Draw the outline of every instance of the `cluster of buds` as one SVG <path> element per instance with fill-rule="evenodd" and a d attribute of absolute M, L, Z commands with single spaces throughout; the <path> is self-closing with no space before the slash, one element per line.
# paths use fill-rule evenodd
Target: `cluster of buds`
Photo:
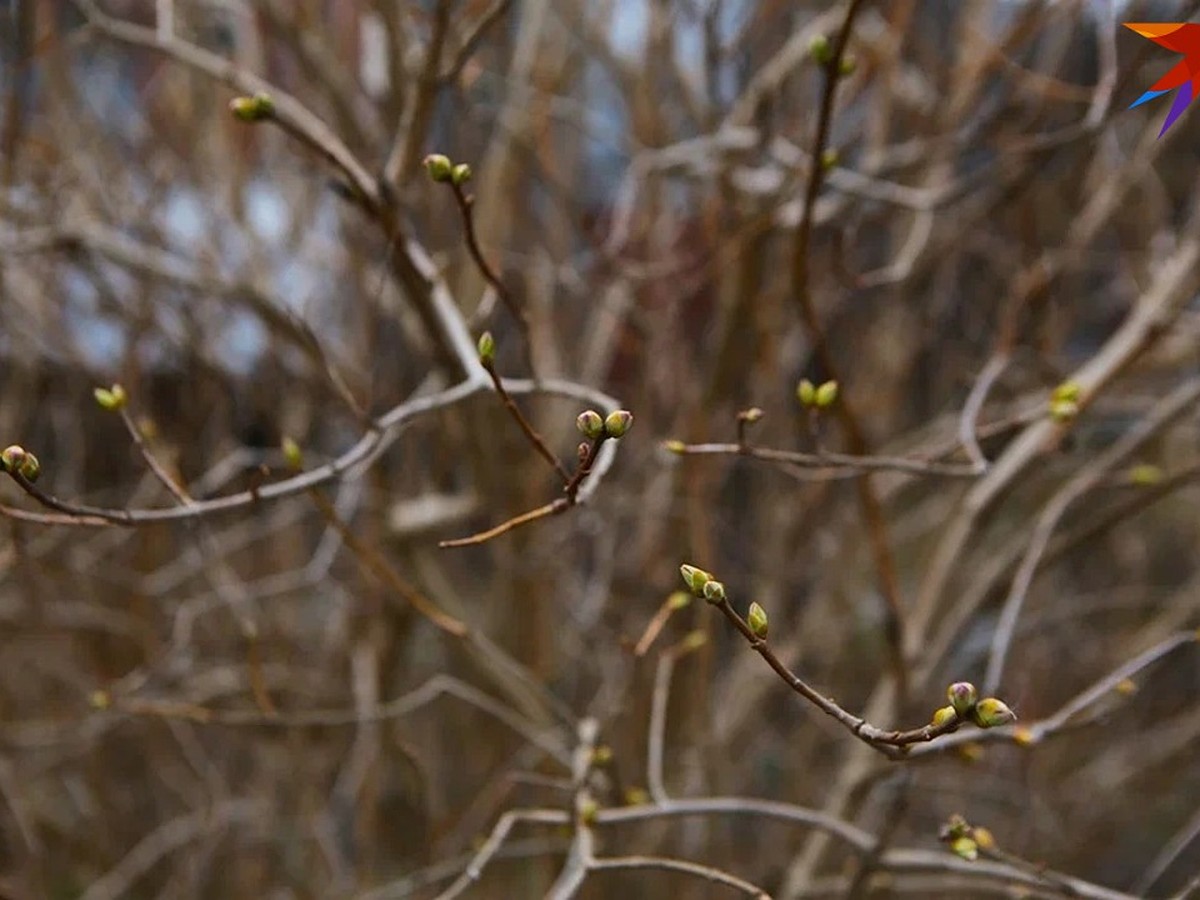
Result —
<path fill-rule="evenodd" d="M 680 565 L 680 574 L 692 595 L 714 605 L 724 604 L 727 599 L 726 589 L 723 583 L 713 577 L 709 572 L 688 564 Z M 756 602 L 752 602 L 747 610 L 746 624 L 753 636 L 760 640 L 765 640 L 769 630 L 768 616 L 764 608 Z"/>
<path fill-rule="evenodd" d="M 710 583 L 718 586 L 712 590 L 715 592 L 719 589 L 722 594 L 724 590 L 723 585 L 715 580 L 711 574 L 697 567 L 687 564 L 682 564 L 680 570 L 683 580 L 696 598 L 706 598 L 705 590 Z"/>
<path fill-rule="evenodd" d="M 472 178 L 472 171 L 469 165 L 465 163 L 454 164 L 447 156 L 440 154 L 429 154 L 424 158 L 423 163 L 431 179 L 438 183 L 450 183 L 456 187 L 460 187 Z"/>
<path fill-rule="evenodd" d="M 629 411 L 621 409 L 615 410 L 604 417 L 594 410 L 588 409 L 581 413 L 576 420 L 576 425 L 579 431 L 587 438 L 592 441 L 604 439 L 624 437 L 632 425 L 633 417 Z"/>
<path fill-rule="evenodd" d="M 975 686 L 968 682 L 956 682 L 947 687 L 947 698 L 950 705 L 937 709 L 932 718 L 932 725 L 937 728 L 969 720 L 981 728 L 990 728 L 1006 725 L 1016 720 L 1017 716 L 1004 702 L 996 698 L 987 698 L 979 700 Z"/>
<path fill-rule="evenodd" d="M 40 475 L 40 464 L 36 456 L 19 445 L 11 445 L 0 452 L 0 468 L 10 475 L 18 475 L 31 483 L 36 481 Z"/>
<path fill-rule="evenodd" d="M 1066 381 L 1059 385 L 1053 390 L 1050 398 L 1048 411 L 1054 422 L 1063 423 L 1069 422 L 1079 414 L 1082 390 L 1079 384 L 1073 381 Z"/>
<path fill-rule="evenodd" d="M 823 410 L 829 408 L 836 401 L 838 394 L 838 383 L 832 380 L 816 385 L 807 378 L 800 381 L 796 390 L 797 398 L 804 407 L 811 409 Z"/>
<path fill-rule="evenodd" d="M 995 839 L 990 830 L 982 827 L 973 827 L 960 814 L 954 814 L 940 828 L 938 837 L 941 842 L 948 844 L 952 852 L 968 861 L 976 861 L 980 850 L 988 851 L 995 847 Z"/>
<path fill-rule="evenodd" d="M 268 94 L 260 92 L 250 96 L 239 96 L 230 101 L 229 108 L 232 114 L 241 121 L 248 122 L 258 122 L 266 120 L 274 114 L 275 106 L 273 99 Z"/>
<path fill-rule="evenodd" d="M 118 411 L 124 408 L 127 402 L 127 394 L 124 388 L 119 384 L 113 384 L 110 388 L 96 387 L 93 392 L 96 401 L 101 408 L 107 411 Z"/>

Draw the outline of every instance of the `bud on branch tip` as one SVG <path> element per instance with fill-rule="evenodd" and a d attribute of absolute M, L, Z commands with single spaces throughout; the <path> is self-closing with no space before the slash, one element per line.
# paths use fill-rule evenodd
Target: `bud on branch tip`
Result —
<path fill-rule="evenodd" d="M 605 421 L 596 410 L 589 409 L 579 414 L 576 420 L 576 427 L 584 436 L 591 440 L 595 440 L 601 437 L 605 432 Z"/>
<path fill-rule="evenodd" d="M 441 154 L 430 154 L 425 157 L 423 162 L 432 181 L 440 183 L 451 181 L 454 167 L 449 158 Z"/>
<path fill-rule="evenodd" d="M 233 115 L 240 120 L 246 122 L 257 122 L 265 120 L 271 117 L 275 110 L 274 100 L 268 94 L 259 92 L 251 96 L 239 96 L 230 101 L 229 108 Z"/>
<path fill-rule="evenodd" d="M 608 414 L 604 421 L 604 429 L 607 436 L 611 438 L 621 438 L 627 433 L 632 424 L 633 418 L 632 414 L 627 410 L 618 409 Z"/>
<path fill-rule="evenodd" d="M 108 411 L 117 411 L 123 408 L 127 402 L 127 393 L 120 384 L 113 384 L 110 388 L 96 387 L 93 392 L 94 397 L 101 408 Z"/>
<path fill-rule="evenodd" d="M 495 341 L 490 331 L 485 331 L 479 336 L 477 347 L 480 363 L 485 366 L 489 366 L 493 364 L 495 356 Z"/>

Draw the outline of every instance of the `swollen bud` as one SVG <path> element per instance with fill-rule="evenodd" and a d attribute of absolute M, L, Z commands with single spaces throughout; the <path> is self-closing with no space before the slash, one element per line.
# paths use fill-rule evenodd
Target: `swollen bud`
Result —
<path fill-rule="evenodd" d="M 598 412 L 590 409 L 583 412 L 577 416 L 576 425 L 579 431 L 590 440 L 594 440 L 602 436 L 605 432 L 605 421 Z"/>
<path fill-rule="evenodd" d="M 480 335 L 477 345 L 477 349 L 480 362 L 484 367 L 489 367 L 493 364 L 495 356 L 495 341 L 490 331 L 485 331 Z"/>
<path fill-rule="evenodd" d="M 836 401 L 838 394 L 838 382 L 830 380 L 823 383 L 816 388 L 814 399 L 815 406 L 819 409 L 825 409 L 829 407 Z"/>
<path fill-rule="evenodd" d="M 26 458 L 26 452 L 23 447 L 16 445 L 11 445 L 0 452 L 0 464 L 7 473 L 16 473 Z"/>
<path fill-rule="evenodd" d="M 971 717 L 979 727 L 984 728 L 999 727 L 1010 723 L 1016 720 L 1016 715 L 1004 702 L 996 698 L 987 698 L 976 703 Z"/>
<path fill-rule="evenodd" d="M 952 841 L 950 846 L 952 851 L 961 858 L 968 861 L 975 861 L 978 857 L 978 846 L 976 842 L 973 838 L 966 836 L 962 836 Z"/>
<path fill-rule="evenodd" d="M 715 580 L 709 580 L 704 584 L 702 593 L 705 601 L 716 604 L 723 602 L 726 598 L 726 592 L 723 583 Z"/>
<path fill-rule="evenodd" d="M 811 407 L 815 404 L 816 388 L 812 381 L 806 378 L 800 381 L 796 390 L 797 397 L 801 404 L 806 407 Z"/>
<path fill-rule="evenodd" d="M 706 583 L 712 580 L 712 576 L 707 572 L 699 568 L 686 564 L 680 565 L 680 571 L 683 579 L 695 596 L 702 597 Z"/>
<path fill-rule="evenodd" d="M 843 77 L 847 77 L 853 74 L 857 68 L 857 61 L 855 57 L 848 54 L 841 59 L 838 71 L 839 75 Z"/>
<path fill-rule="evenodd" d="M 953 706 L 947 706 L 937 709 L 932 718 L 931 723 L 935 728 L 939 728 L 948 724 L 958 719 L 958 715 Z"/>
<path fill-rule="evenodd" d="M 755 636 L 760 639 L 764 639 L 768 636 L 769 626 L 767 614 L 761 605 L 756 602 L 752 602 L 749 607 L 747 614 L 747 623 Z"/>
<path fill-rule="evenodd" d="M 682 441 L 674 439 L 664 442 L 663 447 L 666 451 L 674 454 L 681 455 L 686 452 L 686 444 Z"/>
<path fill-rule="evenodd" d="M 950 704 L 956 714 L 961 717 L 967 717 L 978 700 L 975 686 L 968 682 L 959 682 L 950 685 L 947 690 L 947 697 Z"/>
<path fill-rule="evenodd" d="M 604 421 L 604 429 L 608 437 L 613 438 L 620 438 L 624 436 L 632 425 L 633 417 L 629 411 L 625 410 L 616 410 L 608 414 Z"/>
<path fill-rule="evenodd" d="M 127 401 L 127 393 L 120 384 L 113 384 L 110 388 L 96 387 L 93 392 L 95 399 L 101 408 L 108 411 L 116 411 L 122 409 Z"/>
<path fill-rule="evenodd" d="M 33 453 L 26 451 L 24 458 L 21 462 L 17 470 L 21 476 L 31 483 L 37 481 L 40 476 L 40 464 L 37 458 Z"/>
<path fill-rule="evenodd" d="M 832 58 L 832 46 L 827 36 L 823 34 L 817 34 L 809 41 L 809 54 L 814 61 L 821 65 L 828 65 Z"/>
<path fill-rule="evenodd" d="M 461 163 L 454 166 L 451 171 L 450 180 L 455 186 L 461 186 L 471 179 L 472 175 L 472 171 L 469 165 L 465 163 Z"/>
<path fill-rule="evenodd" d="M 267 93 L 257 93 L 252 96 L 239 96 L 230 101 L 229 108 L 233 115 L 240 120 L 246 122 L 258 122 L 267 119 L 274 113 L 275 107 L 272 99 Z"/>
<path fill-rule="evenodd" d="M 290 469 L 298 471 L 303 467 L 303 458 L 301 449 L 299 445 L 294 439 L 289 436 L 284 436 L 281 442 L 281 448 L 285 461 Z"/>
<path fill-rule="evenodd" d="M 449 158 L 441 154 L 429 154 L 424 158 L 423 162 L 432 181 L 440 183 L 451 181 L 454 167 Z"/>

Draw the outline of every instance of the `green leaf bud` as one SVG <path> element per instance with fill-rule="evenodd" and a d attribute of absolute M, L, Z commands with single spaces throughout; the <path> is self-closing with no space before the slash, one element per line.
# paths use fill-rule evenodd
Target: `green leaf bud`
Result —
<path fill-rule="evenodd" d="M 976 704 L 972 713 L 972 718 L 979 727 L 984 728 L 999 727 L 1015 721 L 1017 717 L 1013 711 L 1002 701 L 996 698 L 986 698 Z"/>
<path fill-rule="evenodd" d="M 830 380 L 823 383 L 816 388 L 814 400 L 815 406 L 819 409 L 825 409 L 833 405 L 837 398 L 838 394 L 838 382 Z"/>
<path fill-rule="evenodd" d="M 958 720 L 958 715 L 952 706 L 944 706 L 935 711 L 932 718 L 931 723 L 935 728 L 939 728 L 952 722 Z"/>
<path fill-rule="evenodd" d="M 708 602 L 716 604 L 723 602 L 726 598 L 726 593 L 725 588 L 722 582 L 715 580 L 709 580 L 704 584 L 702 592 L 704 599 Z"/>
<path fill-rule="evenodd" d="M 756 602 L 752 602 L 749 607 L 747 614 L 747 623 L 754 636 L 760 639 L 765 639 L 768 635 L 769 627 L 769 623 L 767 614 L 762 606 Z"/>
<path fill-rule="evenodd" d="M 686 564 L 680 565 L 680 571 L 683 578 L 695 597 L 702 597 L 705 585 L 712 580 L 712 576 L 708 572 L 693 566 Z"/>
<path fill-rule="evenodd" d="M 438 183 L 448 182 L 452 179 L 453 165 L 448 157 L 442 154 L 429 154 L 424 158 L 423 163 L 431 180 Z"/>
<path fill-rule="evenodd" d="M 616 410 L 608 414 L 604 421 L 604 428 L 608 437 L 613 438 L 621 438 L 627 433 L 632 424 L 633 418 L 632 414 L 627 410 Z"/>
<path fill-rule="evenodd" d="M 576 421 L 577 429 L 590 440 L 594 440 L 602 436 L 605 432 L 605 421 L 598 412 L 589 409 L 578 415 Z"/>
<path fill-rule="evenodd" d="M 800 381 L 797 387 L 796 392 L 797 397 L 801 404 L 806 407 L 811 407 L 815 405 L 816 388 L 812 381 L 806 378 Z"/>

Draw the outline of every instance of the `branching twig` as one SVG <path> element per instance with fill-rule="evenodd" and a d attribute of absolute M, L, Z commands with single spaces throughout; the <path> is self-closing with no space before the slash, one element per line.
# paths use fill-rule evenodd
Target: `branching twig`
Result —
<path fill-rule="evenodd" d="M 492 287 L 514 320 L 521 334 L 526 364 L 532 376 L 536 377 L 536 371 L 534 367 L 530 325 L 524 307 L 516 299 L 495 270 L 487 260 L 478 241 L 473 215 L 474 197 L 466 192 L 461 184 L 450 180 L 449 184 L 453 192 L 463 223 L 465 237 L 469 253 L 479 272 Z"/>
<path fill-rule="evenodd" d="M 974 464 L 946 463 L 916 458 L 877 456 L 863 456 L 826 451 L 808 453 L 759 447 L 748 444 L 707 443 L 703 444 L 671 443 L 667 449 L 680 455 L 723 455 L 744 456 L 756 460 L 812 469 L 844 469 L 852 472 L 895 471 L 918 475 L 939 476 L 958 478 L 977 478 L 982 471 Z"/>

